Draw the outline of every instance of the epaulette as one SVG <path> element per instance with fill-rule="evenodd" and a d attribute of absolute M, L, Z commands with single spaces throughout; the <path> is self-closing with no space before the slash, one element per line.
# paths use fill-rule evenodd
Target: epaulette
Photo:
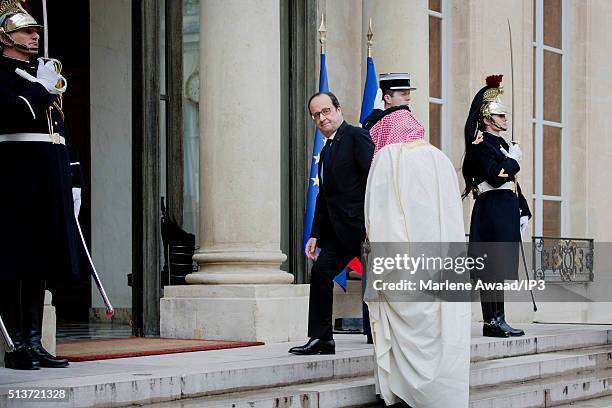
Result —
<path fill-rule="evenodd" d="M 481 133 L 479 133 L 475 139 L 472 143 L 472 144 L 476 145 L 481 143 L 484 139 L 483 134 Z"/>

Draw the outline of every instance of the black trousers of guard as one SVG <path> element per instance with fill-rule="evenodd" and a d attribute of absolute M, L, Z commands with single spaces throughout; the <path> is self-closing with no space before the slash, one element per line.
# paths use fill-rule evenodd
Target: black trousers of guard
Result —
<path fill-rule="evenodd" d="M 40 343 L 42 335 L 42 323 L 44 307 L 44 299 L 46 282 L 42 278 L 10 279 L 4 282 L 0 291 L 0 312 L 8 332 L 16 347 L 35 345 Z"/>
<path fill-rule="evenodd" d="M 481 310 L 482 308 L 483 322 L 488 323 L 500 317 L 505 318 L 504 303 L 504 290 L 480 290 Z"/>
<path fill-rule="evenodd" d="M 346 249 L 335 236 L 326 242 L 312 268 L 311 272 L 309 308 L 308 337 L 313 338 L 327 340 L 333 339 L 333 324 L 332 319 L 333 297 L 333 280 L 336 275 L 343 270 L 351 259 L 360 256 L 360 248 Z"/>

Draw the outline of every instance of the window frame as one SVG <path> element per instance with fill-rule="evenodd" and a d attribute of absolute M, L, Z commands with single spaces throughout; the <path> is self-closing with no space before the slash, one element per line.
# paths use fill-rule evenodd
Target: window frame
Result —
<path fill-rule="evenodd" d="M 429 95 L 429 87 L 428 90 L 428 107 L 430 110 L 430 104 L 440 105 L 440 149 L 450 156 L 451 152 L 450 150 L 452 145 L 449 133 L 449 123 L 448 118 L 450 110 L 450 100 L 448 97 L 448 82 L 449 71 L 448 67 L 450 60 L 450 50 L 448 36 L 450 31 L 449 22 L 449 9 L 448 0 L 440 0 L 440 12 L 429 9 L 428 3 L 428 17 L 434 17 L 441 20 L 440 45 L 440 66 L 441 79 L 440 90 L 441 94 L 439 99 Z M 429 126 L 431 129 L 431 122 Z"/>
<path fill-rule="evenodd" d="M 568 168 L 567 164 L 568 150 L 567 122 L 568 62 L 568 33 L 567 26 L 568 0 L 560 0 L 561 8 L 561 49 L 555 48 L 544 44 L 544 0 L 534 0 L 535 6 L 534 24 L 535 28 L 535 39 L 532 43 L 535 57 L 534 61 L 535 75 L 533 79 L 534 89 L 534 105 L 532 122 L 534 131 L 534 142 L 533 197 L 534 207 L 532 211 L 534 215 L 533 232 L 535 236 L 543 236 L 543 213 L 544 201 L 555 201 L 560 202 L 560 237 L 567 234 L 568 217 L 567 202 L 567 176 Z M 544 103 L 543 99 L 544 89 L 544 51 L 552 52 L 561 55 L 561 122 L 544 120 Z M 560 195 L 546 195 L 543 190 L 544 186 L 544 149 L 543 140 L 544 126 L 561 128 L 561 142 Z"/>

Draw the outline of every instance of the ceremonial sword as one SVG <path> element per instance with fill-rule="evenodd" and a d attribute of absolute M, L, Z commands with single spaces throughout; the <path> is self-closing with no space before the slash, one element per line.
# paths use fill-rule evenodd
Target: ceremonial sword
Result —
<path fill-rule="evenodd" d="M 8 352 L 12 352 L 16 349 L 8 332 L 0 315 L 0 332 L 1 332 L 4 339 L 4 342 L 6 346 L 6 351 Z"/>
<path fill-rule="evenodd" d="M 513 53 L 512 36 L 510 20 L 509 17 L 507 20 L 509 36 L 510 58 L 511 69 L 510 76 L 511 76 L 512 92 L 511 96 L 512 110 L 515 110 L 514 74 Z M 520 234 L 520 250 L 523 263 L 527 280 L 530 280 L 526 259 L 523 242 L 523 236 L 521 231 Z M 514 124 L 515 120 L 512 117 L 511 128 L 511 143 L 519 143 L 513 139 L 515 139 Z M 538 311 L 537 310 L 537 306 L 534 297 L 533 292 L 530 288 L 530 293 L 534 312 Z M 515 181 L 518 187 L 518 181 L 516 179 Z M 517 189 L 517 196 L 518 194 L 518 188 Z"/>
<path fill-rule="evenodd" d="M 90 254 L 76 213 L 74 215 L 75 221 L 84 250 L 87 256 L 88 261 L 91 268 L 91 274 L 93 278 L 106 307 L 106 315 L 110 316 L 114 315 L 114 309 L 112 306 L 100 279 Z M 48 29 L 47 6 L 46 0 L 42 0 L 43 22 L 43 55 L 45 59 L 49 60 L 48 53 Z M 50 59 L 56 63 L 56 69 L 61 71 L 61 63 L 54 59 Z"/>

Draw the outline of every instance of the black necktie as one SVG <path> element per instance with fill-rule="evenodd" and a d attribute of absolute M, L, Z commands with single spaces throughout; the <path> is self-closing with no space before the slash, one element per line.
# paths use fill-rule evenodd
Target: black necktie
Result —
<path fill-rule="evenodd" d="M 324 180 L 329 173 L 329 170 L 331 162 L 330 158 L 331 148 L 334 139 L 330 139 L 326 144 L 326 149 L 325 154 L 323 160 L 323 172 L 324 174 L 322 176 Z"/>

